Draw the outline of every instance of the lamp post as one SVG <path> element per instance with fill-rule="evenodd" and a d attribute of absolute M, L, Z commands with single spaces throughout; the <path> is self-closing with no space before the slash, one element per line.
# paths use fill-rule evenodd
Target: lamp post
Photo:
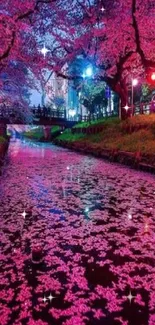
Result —
<path fill-rule="evenodd" d="M 131 103 L 132 113 L 132 117 L 134 114 L 134 87 L 138 84 L 138 80 L 136 79 L 132 79 L 131 86 Z"/>
<path fill-rule="evenodd" d="M 79 105 L 81 120 L 82 118 L 82 105 L 80 101 L 81 99 L 81 90 L 78 95 L 79 97 Z"/>
<path fill-rule="evenodd" d="M 82 75 L 84 81 L 85 79 L 86 81 L 86 77 L 87 79 L 90 78 L 92 79 L 93 73 L 93 68 L 90 64 L 85 70 Z M 81 92 L 79 94 L 79 100 L 82 94 L 83 86 L 83 81 L 82 83 Z M 81 107 L 81 114 L 82 112 L 82 105 Z M 81 117 L 82 119 L 82 116 Z"/>

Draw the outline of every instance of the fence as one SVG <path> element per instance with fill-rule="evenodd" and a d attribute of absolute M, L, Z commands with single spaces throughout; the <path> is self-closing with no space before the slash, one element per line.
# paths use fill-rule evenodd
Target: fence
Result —
<path fill-rule="evenodd" d="M 61 118 L 66 119 L 66 110 L 49 110 L 51 109 L 44 107 L 42 108 L 38 107 L 40 108 L 32 108 L 32 112 L 34 117 L 39 118 Z"/>
<path fill-rule="evenodd" d="M 56 119 L 61 119 L 71 121 L 79 121 L 83 122 L 94 121 L 105 117 L 109 117 L 118 116 L 118 113 L 115 111 L 107 112 L 106 110 L 104 113 L 96 114 L 90 114 L 84 115 L 76 114 L 75 116 L 71 116 L 66 113 L 68 113 L 66 109 L 62 110 L 50 110 L 50 108 L 43 107 L 37 106 L 39 107 L 31 107 L 30 110 L 31 114 L 32 112 L 33 118 L 34 120 L 41 119 L 45 118 L 46 119 L 52 120 L 53 118 Z M 142 103 L 134 105 L 134 115 L 143 114 L 150 114 L 151 112 L 155 112 L 155 103 L 151 102 L 152 103 Z M 10 108 L 1 106 L 0 109 L 0 119 L 7 119 L 11 118 L 16 119 L 16 114 L 13 108 Z M 20 107 L 19 110 L 20 112 Z M 131 107 L 130 110 L 131 112 Z"/>
<path fill-rule="evenodd" d="M 66 119 L 70 121 L 79 121 L 84 122 L 93 121 L 106 117 L 111 117 L 118 116 L 118 112 L 114 111 L 105 111 L 104 113 L 96 114 L 91 114 L 83 115 L 77 114 L 74 116 L 67 116 L 67 111 L 65 110 L 49 110 L 51 109 L 45 107 L 43 108 L 39 108 L 41 107 L 37 108 L 33 108 L 32 110 L 34 117 L 38 118 L 42 118 L 42 117 L 51 119 L 52 118 L 59 118 Z M 155 114 L 155 105 L 154 103 L 154 108 L 151 112 L 152 103 L 153 102 L 149 103 L 141 103 L 134 105 L 134 115 L 143 114 L 149 114 L 152 112 L 154 112 Z"/>
<path fill-rule="evenodd" d="M 139 103 L 141 104 L 134 105 L 134 115 L 145 114 L 149 114 L 151 113 L 151 109 L 152 103 Z"/>

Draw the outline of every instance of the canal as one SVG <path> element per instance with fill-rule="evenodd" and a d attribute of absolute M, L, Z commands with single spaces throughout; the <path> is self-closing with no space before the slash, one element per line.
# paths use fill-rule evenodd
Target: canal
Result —
<path fill-rule="evenodd" d="M 155 325 L 155 176 L 133 170 L 92 157 L 86 156 L 47 144 L 42 144 L 21 140 L 15 140 L 10 143 L 8 154 L 0 176 L 0 325 L 120 325 Z"/>

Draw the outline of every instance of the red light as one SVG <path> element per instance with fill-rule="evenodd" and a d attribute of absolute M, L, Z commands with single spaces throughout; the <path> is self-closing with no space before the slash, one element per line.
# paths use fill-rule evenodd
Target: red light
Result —
<path fill-rule="evenodd" d="M 155 69 L 149 68 L 146 70 L 146 79 L 149 84 L 153 86 L 155 86 Z"/>
<path fill-rule="evenodd" d="M 154 81 L 155 81 L 155 73 L 154 71 L 151 75 L 151 80 Z"/>

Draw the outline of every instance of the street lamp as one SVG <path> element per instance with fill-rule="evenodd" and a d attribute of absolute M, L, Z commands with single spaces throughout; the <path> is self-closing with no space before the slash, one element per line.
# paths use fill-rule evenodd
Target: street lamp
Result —
<path fill-rule="evenodd" d="M 82 120 L 82 106 L 81 102 L 82 88 L 81 90 L 78 94 L 79 100 L 78 99 L 79 107 L 79 113 L 81 117 Z"/>
<path fill-rule="evenodd" d="M 92 77 L 93 73 L 93 70 L 91 66 L 88 66 L 85 71 L 84 71 L 82 76 L 84 80 L 86 77 L 90 78 L 88 77 Z"/>
<path fill-rule="evenodd" d="M 88 78 L 92 78 L 93 74 L 93 67 L 90 65 L 88 66 L 87 67 L 84 71 L 82 75 L 82 76 L 84 80 L 84 82 L 82 82 L 81 91 L 80 93 L 79 91 L 79 101 L 81 96 L 82 95 L 83 87 L 83 86 L 85 82 L 85 79 Z M 80 105 L 81 111 L 81 118 L 82 116 L 82 105 Z"/>
<path fill-rule="evenodd" d="M 155 73 L 154 71 L 151 75 L 151 80 L 154 81 L 155 81 Z"/>
<path fill-rule="evenodd" d="M 87 77 L 91 77 L 93 75 L 93 71 L 92 67 L 88 67 L 85 72 L 86 76 Z"/>
<path fill-rule="evenodd" d="M 131 90 L 132 90 L 131 97 L 131 101 L 132 113 L 132 117 L 134 114 L 134 105 L 133 107 L 134 103 L 134 87 L 138 84 L 138 80 L 136 79 L 132 79 L 132 82 L 131 87 L 132 85 Z"/>

